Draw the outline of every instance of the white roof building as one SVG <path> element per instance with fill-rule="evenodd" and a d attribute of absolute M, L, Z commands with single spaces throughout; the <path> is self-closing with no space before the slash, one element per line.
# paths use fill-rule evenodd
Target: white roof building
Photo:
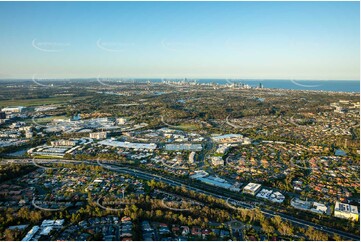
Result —
<path fill-rule="evenodd" d="M 224 159 L 223 161 L 222 157 L 217 156 L 213 156 L 212 158 L 211 156 L 211 161 L 213 166 L 221 166 L 219 165 L 223 166 L 224 164 Z"/>
<path fill-rule="evenodd" d="M 269 198 L 273 191 L 271 190 L 263 189 L 255 196 L 257 197 L 265 199 L 269 199 Z"/>
<path fill-rule="evenodd" d="M 222 143 L 225 142 L 229 143 L 234 142 L 241 142 L 243 139 L 243 135 L 239 134 L 224 134 L 226 135 L 215 136 L 211 138 L 216 142 Z"/>
<path fill-rule="evenodd" d="M 311 211 L 316 213 L 325 214 L 327 211 L 328 207 L 324 204 L 318 203 L 319 202 L 314 202 L 312 208 L 310 209 Z"/>
<path fill-rule="evenodd" d="M 282 203 L 284 201 L 285 197 L 283 194 L 277 191 L 275 193 L 273 190 L 263 189 L 255 196 L 257 197 L 269 200 L 269 201 L 277 203 Z"/>
<path fill-rule="evenodd" d="M 34 226 L 27 234 L 22 240 L 23 241 L 30 241 L 39 229 L 39 226 Z"/>
<path fill-rule="evenodd" d="M 340 218 L 349 219 L 357 221 L 359 217 L 358 210 L 357 206 L 352 205 L 343 203 L 337 201 L 335 204 L 334 216 Z"/>
<path fill-rule="evenodd" d="M 270 201 L 278 203 L 282 203 L 284 201 L 285 197 L 284 195 L 277 191 L 278 192 L 274 192 L 270 197 Z"/>
<path fill-rule="evenodd" d="M 165 149 L 169 151 L 180 151 L 184 150 L 195 151 L 200 151 L 202 150 L 202 146 L 201 144 L 183 143 L 181 144 L 167 144 L 165 145 Z"/>
<path fill-rule="evenodd" d="M 204 177 L 198 178 L 196 179 L 202 182 L 210 185 L 219 187 L 227 189 L 231 189 L 233 186 L 233 185 L 229 183 L 225 180 L 221 178 L 212 176 L 207 176 L 209 177 Z"/>
<path fill-rule="evenodd" d="M 138 149 L 142 149 L 153 150 L 157 148 L 157 145 L 154 143 L 138 143 L 124 142 L 116 141 L 111 139 L 107 139 L 109 140 L 106 140 L 99 142 L 99 144 L 107 146 L 118 147 L 123 148 Z"/>
<path fill-rule="evenodd" d="M 44 228 L 43 229 L 40 233 L 40 235 L 50 235 L 48 234 L 52 231 L 53 227 L 52 226 L 48 226 Z"/>
<path fill-rule="evenodd" d="M 194 174 L 190 176 L 191 178 L 196 179 L 208 176 L 209 175 L 206 171 L 202 170 L 201 170 L 194 171 Z"/>
<path fill-rule="evenodd" d="M 261 186 L 261 184 L 253 183 L 248 183 L 243 189 L 243 193 L 250 194 L 250 195 L 254 195 L 260 190 Z"/>
<path fill-rule="evenodd" d="M 23 108 L 24 109 L 26 108 L 22 106 L 19 106 L 15 107 L 7 107 L 2 109 L 1 111 L 5 112 L 6 113 L 18 113 L 22 112 Z"/>
<path fill-rule="evenodd" d="M 108 132 L 92 132 L 94 133 L 89 133 L 89 137 L 95 139 L 106 139 L 108 135 Z"/>

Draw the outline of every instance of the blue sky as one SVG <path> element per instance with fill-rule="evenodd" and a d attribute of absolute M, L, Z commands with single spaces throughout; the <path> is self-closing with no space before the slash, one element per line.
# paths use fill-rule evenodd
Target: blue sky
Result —
<path fill-rule="evenodd" d="M 0 78 L 30 78 L 35 75 L 57 78 L 86 77 L 138 77 L 161 78 L 165 77 L 214 78 L 295 79 L 348 80 L 359 80 L 360 50 L 360 41 L 359 2 L 156 2 L 75 2 L 0 2 Z"/>

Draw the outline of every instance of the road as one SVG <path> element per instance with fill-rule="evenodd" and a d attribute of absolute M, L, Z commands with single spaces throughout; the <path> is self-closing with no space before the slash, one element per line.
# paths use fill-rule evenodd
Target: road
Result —
<path fill-rule="evenodd" d="M 118 171 L 124 173 L 134 176 L 138 177 L 145 180 L 152 180 L 161 181 L 169 185 L 174 186 L 183 186 L 190 190 L 200 193 L 218 198 L 224 200 L 225 202 L 230 201 L 236 203 L 241 207 L 248 209 L 252 209 L 255 207 L 246 203 L 234 199 L 230 199 L 222 195 L 207 191 L 196 188 L 186 184 L 180 183 L 182 182 L 174 181 L 169 179 L 158 175 L 145 172 L 134 169 L 126 168 L 123 167 L 121 168 L 114 165 L 110 165 Z M 359 236 L 351 234 L 338 230 L 319 225 L 314 223 L 296 218 L 286 214 L 276 212 L 266 209 L 261 208 L 261 212 L 268 217 L 272 217 L 278 215 L 285 220 L 295 224 L 301 225 L 306 227 L 310 226 L 316 229 L 327 232 L 331 234 L 337 234 L 347 239 L 354 240 L 360 240 Z"/>
<path fill-rule="evenodd" d="M 159 175 L 146 172 L 135 169 L 125 168 L 127 167 L 121 167 L 114 165 L 106 164 L 107 168 L 112 167 L 112 170 L 127 174 L 138 177 L 145 180 L 153 180 L 160 181 L 172 186 L 183 186 L 190 190 L 200 193 L 218 198 L 223 200 L 227 202 L 237 203 L 238 206 L 248 209 L 253 209 L 254 206 L 245 203 L 222 195 L 207 191 L 196 188 L 186 184 L 163 177 Z M 268 217 L 272 217 L 278 215 L 285 220 L 290 222 L 294 224 L 305 226 L 310 226 L 316 229 L 327 232 L 331 234 L 335 233 L 347 239 L 356 240 L 360 240 L 359 236 L 351 234 L 338 230 L 319 225 L 311 222 L 292 217 L 292 216 L 262 208 L 260 208 L 261 212 Z M 103 166 L 105 165 L 98 162 L 99 165 Z"/>
<path fill-rule="evenodd" d="M 144 180 L 151 180 L 160 181 L 172 186 L 181 186 L 185 187 L 189 190 L 193 191 L 224 200 L 227 204 L 229 202 L 233 204 L 235 203 L 239 206 L 243 208 L 250 209 L 254 209 L 254 206 L 235 199 L 230 199 L 230 198 L 216 193 L 203 190 L 178 181 L 175 181 L 165 177 L 156 174 L 143 171 L 134 168 L 122 167 L 109 163 L 101 163 L 98 161 L 95 163 L 103 167 L 106 169 L 134 176 Z M 354 240 L 360 241 L 360 237 L 356 235 L 347 233 L 339 230 L 323 226 L 307 221 L 293 217 L 289 215 L 262 208 L 260 208 L 261 212 L 268 217 L 272 217 L 278 215 L 283 219 L 292 223 L 307 227 L 310 226 L 316 229 L 333 234 L 337 234 L 345 239 Z M 32 161 L 28 159 L 22 160 L 17 160 L 13 162 L 20 163 L 32 163 Z M 37 160 L 37 162 L 46 162 L 50 163 L 49 160 Z M 64 160 L 58 160 L 59 163 L 65 163 L 70 161 Z M 83 163 L 91 164 L 96 165 L 90 161 L 84 161 Z M 0 163 L 6 163 L 4 160 Z"/>

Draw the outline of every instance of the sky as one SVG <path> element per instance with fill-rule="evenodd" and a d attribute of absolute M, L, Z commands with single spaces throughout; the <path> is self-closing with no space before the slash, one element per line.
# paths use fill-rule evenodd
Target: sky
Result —
<path fill-rule="evenodd" d="M 224 78 L 259 79 L 340 80 L 360 80 L 360 9 L 359 2 L 0 2 L 0 78 L 30 78 L 36 76 L 46 78 L 79 78 L 102 77 L 156 78 Z"/>

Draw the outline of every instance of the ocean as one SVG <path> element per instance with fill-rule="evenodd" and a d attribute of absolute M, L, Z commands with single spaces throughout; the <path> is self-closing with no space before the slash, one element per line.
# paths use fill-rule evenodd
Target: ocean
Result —
<path fill-rule="evenodd" d="M 353 92 L 360 93 L 360 81 L 348 81 L 339 80 L 317 81 L 313 81 L 309 80 L 305 81 L 301 80 L 270 80 L 272 79 L 264 80 L 245 80 L 239 79 L 235 80 L 227 79 L 197 79 L 197 83 L 216 83 L 222 85 L 234 83 L 241 83 L 246 84 L 252 87 L 257 87 L 261 83 L 264 88 L 286 89 L 297 90 L 312 90 L 323 91 L 346 92 Z M 155 81 L 161 81 L 159 80 L 152 80 Z M 190 78 L 189 81 L 193 81 Z"/>
<path fill-rule="evenodd" d="M 265 79 L 261 80 L 239 79 L 235 80 L 231 79 L 196 79 L 198 83 L 216 83 L 220 85 L 223 85 L 235 83 L 239 83 L 246 84 L 252 87 L 257 87 L 261 83 L 264 88 L 284 89 L 297 90 L 310 90 L 321 91 L 344 92 L 349 92 L 360 93 L 360 81 L 340 80 L 325 80 L 321 81 L 319 80 L 315 81 L 311 80 L 287 80 Z M 159 79 L 129 78 L 109 78 L 109 80 L 123 80 L 130 81 L 128 80 L 145 82 L 147 81 L 156 82 L 163 82 L 163 80 L 172 81 L 181 81 L 182 79 Z M 85 78 L 86 79 L 72 79 L 80 81 L 90 80 Z M 185 80 L 191 82 L 195 79 L 189 79 Z M 20 80 L 8 80 L 11 81 L 22 81 Z M 57 79 L 52 80 L 57 82 Z M 4 80 L 0 80 L 1 83 Z"/>

